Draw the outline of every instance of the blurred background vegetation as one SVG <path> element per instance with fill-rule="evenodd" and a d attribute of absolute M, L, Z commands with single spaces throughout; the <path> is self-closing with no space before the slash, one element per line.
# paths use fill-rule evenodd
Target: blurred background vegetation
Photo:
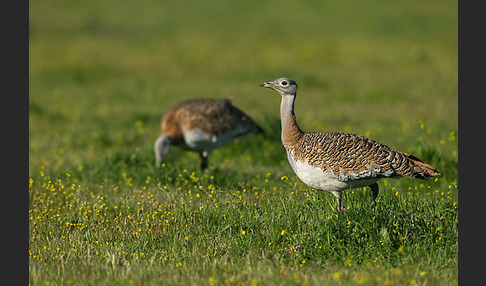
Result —
<path fill-rule="evenodd" d="M 261 82 L 284 76 L 294 78 L 300 86 L 295 112 L 302 129 L 306 131 L 344 131 L 365 135 L 400 150 L 411 152 L 419 156 L 449 158 L 453 165 L 457 163 L 458 94 L 458 34 L 457 1 L 273 1 L 136 1 L 45 1 L 29 1 L 29 173 L 41 167 L 54 170 L 105 158 L 116 152 L 133 153 L 138 150 L 151 160 L 152 145 L 159 132 L 160 118 L 171 105 L 182 100 L 197 97 L 233 97 L 233 102 L 269 131 L 269 139 L 278 144 L 280 128 L 278 121 L 279 95 L 258 87 Z M 215 152 L 215 162 L 229 155 L 223 150 Z M 285 166 L 283 149 L 276 149 Z"/>

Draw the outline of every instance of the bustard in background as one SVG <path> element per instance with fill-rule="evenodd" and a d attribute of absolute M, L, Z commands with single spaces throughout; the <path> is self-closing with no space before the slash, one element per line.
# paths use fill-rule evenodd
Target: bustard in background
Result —
<path fill-rule="evenodd" d="M 341 192 L 346 189 L 370 186 L 373 196 L 373 204 L 376 205 L 376 200 L 379 190 L 377 181 L 382 178 L 396 178 L 405 177 L 426 179 L 439 175 L 439 171 L 419 158 L 404 152 L 398 151 L 366 137 L 348 133 L 330 132 L 303 132 L 298 126 L 294 112 L 294 106 L 298 85 L 294 80 L 287 78 L 278 78 L 270 82 L 264 82 L 260 86 L 276 90 L 282 97 L 280 110 L 281 118 L 281 140 L 286 150 L 289 163 L 296 174 L 304 183 L 315 189 L 330 192 L 337 198 L 337 205 L 339 212 L 344 207 L 341 198 Z"/>
<path fill-rule="evenodd" d="M 156 166 L 159 168 L 164 158 L 170 151 L 171 146 L 179 146 L 184 149 L 199 152 L 202 161 L 201 166 L 202 170 L 206 171 L 208 167 L 208 155 L 213 150 L 229 143 L 238 138 L 255 133 L 264 133 L 263 129 L 259 126 L 247 115 L 231 104 L 231 99 L 228 98 L 224 99 L 193 99 L 180 102 L 169 109 L 162 119 L 161 124 L 161 134 L 155 142 L 154 149 L 156 160 Z"/>

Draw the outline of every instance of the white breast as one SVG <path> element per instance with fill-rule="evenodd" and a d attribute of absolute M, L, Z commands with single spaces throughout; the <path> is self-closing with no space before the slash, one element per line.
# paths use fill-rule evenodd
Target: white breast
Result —
<path fill-rule="evenodd" d="M 211 150 L 215 148 L 215 143 L 216 139 L 214 135 L 209 134 L 198 128 L 194 128 L 196 129 L 188 130 L 183 130 L 183 134 L 184 140 L 187 146 L 190 148 L 198 151 Z"/>
<path fill-rule="evenodd" d="M 210 152 L 214 149 L 222 147 L 222 146 L 232 142 L 235 138 L 240 137 L 242 133 L 246 133 L 246 129 L 239 125 L 237 127 L 228 132 L 218 135 L 213 134 L 209 134 L 198 128 L 190 130 L 184 129 L 183 134 L 184 140 L 187 146 L 194 150 L 201 151 L 206 151 Z"/>
<path fill-rule="evenodd" d="M 369 185 L 379 180 L 376 178 L 354 180 L 349 179 L 344 181 L 340 176 L 336 175 L 330 170 L 324 170 L 323 168 L 311 165 L 307 163 L 307 160 L 303 161 L 295 161 L 287 149 L 288 160 L 292 168 L 301 181 L 315 189 L 334 193 L 338 193 L 346 189 L 361 187 Z"/>

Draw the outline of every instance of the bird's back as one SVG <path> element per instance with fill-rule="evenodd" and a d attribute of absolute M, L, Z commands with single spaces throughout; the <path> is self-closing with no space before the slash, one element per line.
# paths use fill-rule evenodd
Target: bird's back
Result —
<path fill-rule="evenodd" d="M 231 99 L 217 99 L 204 98 L 200 99 L 193 99 L 180 102 L 169 109 L 162 120 L 162 133 L 167 134 L 174 138 L 182 138 L 185 132 L 189 132 L 196 129 L 203 132 L 209 136 L 222 136 L 225 134 L 230 134 L 230 140 L 252 133 L 262 133 L 263 129 L 259 126 L 246 114 L 231 104 Z"/>
<path fill-rule="evenodd" d="M 290 151 L 295 161 L 301 161 L 313 166 L 319 167 L 326 171 L 331 172 L 342 181 L 389 177 L 398 177 L 403 176 L 415 178 L 429 178 L 439 174 L 438 170 L 429 165 L 420 159 L 407 153 L 395 150 L 385 145 L 371 139 L 361 136 L 349 133 L 331 132 L 305 132 L 291 144 L 287 144 L 286 148 Z"/>

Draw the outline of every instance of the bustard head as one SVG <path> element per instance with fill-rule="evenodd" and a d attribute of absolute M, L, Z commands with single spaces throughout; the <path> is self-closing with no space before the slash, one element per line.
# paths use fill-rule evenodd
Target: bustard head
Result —
<path fill-rule="evenodd" d="M 295 97 L 297 90 L 298 86 L 297 84 L 294 80 L 287 78 L 278 78 L 274 80 L 269 82 L 265 82 L 260 85 L 260 86 L 273 89 L 283 96 L 286 95 L 294 95 Z"/>

